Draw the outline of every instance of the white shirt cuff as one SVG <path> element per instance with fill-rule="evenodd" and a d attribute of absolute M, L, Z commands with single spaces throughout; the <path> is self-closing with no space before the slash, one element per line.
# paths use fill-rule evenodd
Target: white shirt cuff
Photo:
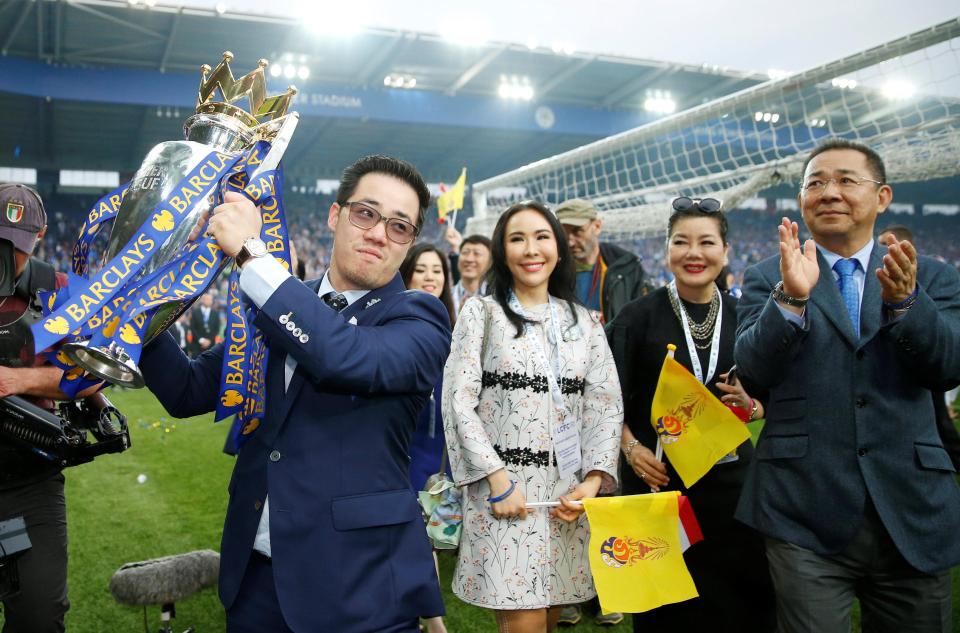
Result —
<path fill-rule="evenodd" d="M 805 308 L 803 313 L 799 315 L 785 308 L 778 303 L 776 303 L 777 307 L 786 320 L 802 328 L 805 326 Z"/>
<path fill-rule="evenodd" d="M 251 259 L 242 267 L 240 277 L 240 288 L 258 308 L 262 307 L 270 297 L 291 275 L 275 257 L 269 255 Z"/>

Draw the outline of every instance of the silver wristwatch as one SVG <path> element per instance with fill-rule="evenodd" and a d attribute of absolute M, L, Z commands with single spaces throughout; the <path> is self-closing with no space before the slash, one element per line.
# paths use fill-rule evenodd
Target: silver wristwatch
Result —
<path fill-rule="evenodd" d="M 245 263 L 251 259 L 265 256 L 268 252 L 265 243 L 258 237 L 250 237 L 243 242 L 241 248 L 235 257 L 236 265 L 242 268 Z"/>
<path fill-rule="evenodd" d="M 791 306 L 800 308 L 804 308 L 808 301 L 809 297 L 798 298 L 785 293 L 783 289 L 783 282 L 779 281 L 775 286 L 772 292 L 772 296 L 775 301 Z"/>

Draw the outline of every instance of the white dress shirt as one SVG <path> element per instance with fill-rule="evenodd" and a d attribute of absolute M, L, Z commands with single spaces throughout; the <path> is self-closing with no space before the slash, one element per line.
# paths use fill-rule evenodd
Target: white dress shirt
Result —
<path fill-rule="evenodd" d="M 291 275 L 275 257 L 258 257 L 247 262 L 241 270 L 240 281 L 240 288 L 258 307 L 262 307 L 270 297 Z M 253 547 L 257 551 L 269 557 L 271 553 L 269 526 L 269 499 L 267 495 L 264 500 L 262 511 Z M 297 361 L 293 356 L 288 354 L 285 360 L 285 389 L 288 388 L 297 366 Z M 331 292 L 338 292 L 332 285 L 329 279 L 329 275 L 325 273 L 318 290 L 318 296 L 322 297 Z M 369 292 L 369 290 L 348 290 L 342 292 L 349 306 Z"/>
<path fill-rule="evenodd" d="M 860 265 L 853 273 L 853 278 L 857 285 L 859 301 L 861 306 L 867 269 L 875 240 L 871 239 L 863 248 L 852 255 L 851 259 L 856 259 Z M 832 273 L 835 282 L 839 279 L 839 275 L 833 268 L 837 261 L 844 258 L 816 243 L 817 249 L 826 261 Z M 787 320 L 801 327 L 805 326 L 806 309 L 800 316 L 778 304 L 777 307 Z"/>

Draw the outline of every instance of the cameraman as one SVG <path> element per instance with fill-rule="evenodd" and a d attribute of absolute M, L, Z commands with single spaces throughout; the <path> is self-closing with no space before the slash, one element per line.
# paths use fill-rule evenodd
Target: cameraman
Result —
<path fill-rule="evenodd" d="M 0 521 L 23 516 L 32 548 L 18 560 L 20 593 L 3 601 L 4 633 L 64 631 L 64 616 L 69 607 L 67 596 L 67 540 L 64 478 L 58 465 L 12 443 L 0 435 Z M 39 318 L 37 292 L 66 286 L 67 275 L 55 271 L 51 265 L 30 256 L 46 230 L 46 214 L 40 196 L 29 186 L 0 184 L 0 398 L 16 394 L 52 412 L 54 399 L 68 399 L 59 388 L 62 371 L 46 362 L 43 355 L 34 355 L 29 326 Z M 95 385 L 78 396 L 85 396 L 98 390 Z"/>

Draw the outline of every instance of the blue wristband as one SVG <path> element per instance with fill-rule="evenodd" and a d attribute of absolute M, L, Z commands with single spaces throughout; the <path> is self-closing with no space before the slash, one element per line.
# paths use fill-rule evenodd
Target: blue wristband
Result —
<path fill-rule="evenodd" d="M 494 497 L 490 497 L 486 500 L 491 504 L 503 501 L 510 496 L 516 487 L 516 481 L 511 480 L 509 488 L 505 492 L 498 496 Z"/>

